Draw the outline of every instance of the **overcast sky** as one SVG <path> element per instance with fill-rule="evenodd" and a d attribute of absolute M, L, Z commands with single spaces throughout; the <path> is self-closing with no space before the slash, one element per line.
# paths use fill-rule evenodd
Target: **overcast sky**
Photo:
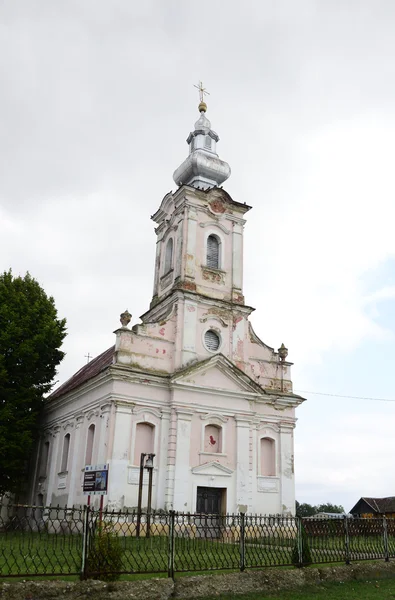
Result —
<path fill-rule="evenodd" d="M 361 496 L 395 495 L 395 403 L 325 396 L 317 393 L 395 399 L 395 240 L 394 153 L 395 125 L 395 3 L 391 0 L 199 0 L 143 0 L 1 0 L 0 11 L 0 268 L 23 274 L 28 270 L 54 296 L 60 316 L 68 319 L 67 356 L 59 371 L 60 383 L 84 364 L 88 353 L 95 356 L 113 344 L 120 313 L 128 307 L 135 323 L 148 306 L 152 295 L 155 236 L 151 219 L 165 193 L 175 188 L 171 175 L 187 154 L 186 138 L 197 117 L 198 93 L 193 86 L 200 78 L 210 92 L 207 115 L 221 138 L 217 151 L 232 167 L 232 176 L 224 186 L 234 199 L 252 205 L 245 231 L 245 301 L 257 309 L 251 320 L 258 335 L 271 347 L 286 343 L 293 366 L 294 389 L 309 398 L 298 411 L 296 435 L 296 484 L 298 501 L 342 503 L 348 511 Z"/>

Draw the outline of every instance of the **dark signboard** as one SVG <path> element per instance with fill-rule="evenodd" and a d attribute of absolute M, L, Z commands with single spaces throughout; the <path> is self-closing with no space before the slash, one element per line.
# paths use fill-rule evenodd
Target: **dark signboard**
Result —
<path fill-rule="evenodd" d="M 108 488 L 108 464 L 102 465 L 86 465 L 84 473 L 83 490 L 84 495 L 106 495 Z"/>

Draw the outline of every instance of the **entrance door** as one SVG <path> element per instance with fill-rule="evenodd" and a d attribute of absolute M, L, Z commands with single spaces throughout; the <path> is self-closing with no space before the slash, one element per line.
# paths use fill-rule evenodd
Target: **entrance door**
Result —
<path fill-rule="evenodd" d="M 220 516 L 221 512 L 224 512 L 225 506 L 222 506 L 222 499 L 224 498 L 225 490 L 221 488 L 201 487 L 197 487 L 197 494 L 196 511 L 202 515 L 202 516 L 196 519 L 195 523 L 197 527 L 195 537 L 202 537 L 206 538 L 217 539 L 221 537 L 221 522 L 222 518 Z"/>
<path fill-rule="evenodd" d="M 223 490 L 222 488 L 197 487 L 197 512 L 207 514 L 219 514 L 223 511 L 221 509 Z"/>

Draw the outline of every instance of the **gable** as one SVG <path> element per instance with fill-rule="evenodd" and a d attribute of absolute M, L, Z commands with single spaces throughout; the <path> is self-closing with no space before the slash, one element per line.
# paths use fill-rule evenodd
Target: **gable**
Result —
<path fill-rule="evenodd" d="M 215 461 L 205 463 L 201 465 L 193 467 L 191 470 L 192 474 L 196 474 L 208 476 L 228 476 L 228 477 L 232 475 L 234 471 L 231 469 Z"/>
<path fill-rule="evenodd" d="M 221 354 L 218 354 L 211 358 L 196 364 L 174 375 L 172 379 L 172 384 L 177 386 L 199 389 L 215 390 L 228 393 L 254 395 L 254 396 L 264 394 L 264 391 L 230 361 Z"/>
<path fill-rule="evenodd" d="M 214 367 L 203 372 L 193 373 L 188 376 L 184 379 L 185 383 L 192 384 L 199 387 L 206 387 L 216 389 L 231 391 L 244 391 L 245 387 L 241 385 L 238 381 L 230 377 L 219 369 Z"/>

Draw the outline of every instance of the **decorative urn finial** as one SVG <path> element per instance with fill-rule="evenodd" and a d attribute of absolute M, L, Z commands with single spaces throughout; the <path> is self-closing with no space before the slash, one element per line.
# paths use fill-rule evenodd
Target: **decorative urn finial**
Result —
<path fill-rule="evenodd" d="M 285 346 L 283 342 L 278 350 L 278 352 L 281 362 L 284 362 L 288 355 L 288 350 Z"/>
<path fill-rule="evenodd" d="M 126 311 L 121 314 L 120 316 L 120 320 L 122 327 L 127 328 L 127 327 L 131 320 L 132 316 L 126 308 Z"/>

